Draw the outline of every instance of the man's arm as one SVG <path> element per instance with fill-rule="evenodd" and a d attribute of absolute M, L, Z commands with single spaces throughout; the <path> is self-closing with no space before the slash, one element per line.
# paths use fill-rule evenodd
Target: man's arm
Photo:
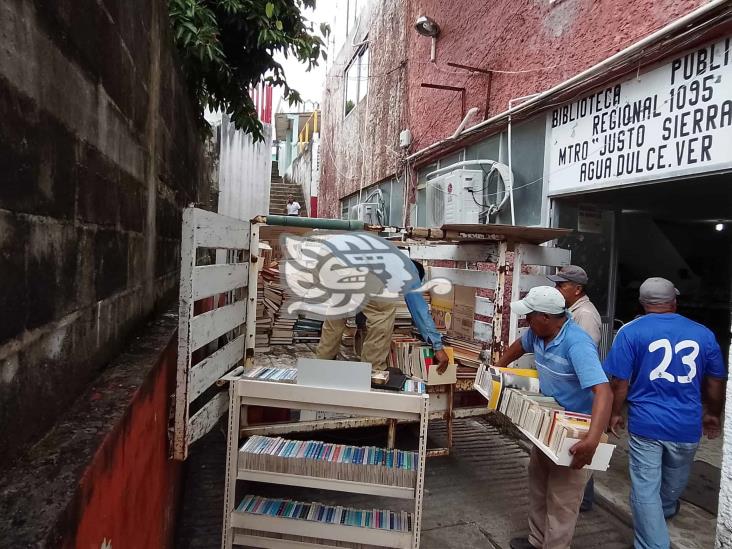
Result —
<path fill-rule="evenodd" d="M 623 408 L 627 397 L 629 385 L 628 380 L 613 378 L 610 383 L 610 385 L 613 395 L 612 408 L 609 425 L 609 430 L 617 437 L 619 437 L 618 429 L 621 429 L 625 427 L 624 419 L 622 415 Z"/>
<path fill-rule="evenodd" d="M 571 465 L 572 469 L 580 469 L 591 463 L 602 435 L 606 430 L 612 409 L 613 397 L 613 393 L 610 387 L 609 383 L 605 382 L 591 387 L 594 397 L 591 418 L 591 425 L 587 435 L 570 449 L 570 453 L 574 455 Z"/>
<path fill-rule="evenodd" d="M 442 337 L 436 328 L 432 317 L 429 312 L 428 306 L 421 293 L 412 291 L 405 294 L 404 298 L 412 318 L 418 330 L 426 342 L 431 345 L 435 352 L 435 359 L 438 364 L 438 373 L 442 374 L 446 369 L 448 364 L 449 358 L 443 349 Z"/>
<path fill-rule="evenodd" d="M 503 354 L 500 358 L 498 362 L 496 363 L 496 367 L 506 367 L 513 362 L 525 354 L 521 339 L 517 339 L 517 340 L 513 342 Z"/>
<path fill-rule="evenodd" d="M 725 384 L 723 379 L 708 376 L 704 377 L 704 389 L 703 391 L 705 410 L 703 417 L 703 430 L 705 435 L 710 439 L 717 438 L 721 432 L 721 416 L 723 409 Z"/>

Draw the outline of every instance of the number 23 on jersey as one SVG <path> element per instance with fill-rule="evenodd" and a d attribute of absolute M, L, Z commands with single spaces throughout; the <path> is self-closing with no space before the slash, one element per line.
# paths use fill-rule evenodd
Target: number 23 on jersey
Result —
<path fill-rule="evenodd" d="M 671 342 L 667 339 L 659 339 L 650 343 L 648 347 L 649 352 L 654 353 L 658 351 L 663 351 L 660 363 L 650 372 L 649 377 L 651 381 L 662 379 L 670 382 L 687 383 L 691 383 L 697 373 L 697 368 L 696 359 L 698 356 L 700 348 L 698 343 L 693 340 L 685 340 L 678 342 L 673 348 Z M 671 365 L 674 353 L 678 356 L 683 364 L 689 368 L 688 375 L 675 376 L 666 370 Z"/>

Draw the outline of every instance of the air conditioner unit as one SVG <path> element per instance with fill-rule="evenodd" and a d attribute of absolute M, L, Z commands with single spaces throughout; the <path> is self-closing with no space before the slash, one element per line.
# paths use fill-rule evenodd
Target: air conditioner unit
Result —
<path fill-rule="evenodd" d="M 483 180 L 484 172 L 480 170 L 457 169 L 427 181 L 426 190 L 426 219 L 428 227 L 438 227 L 444 224 L 462 224 L 479 223 L 479 216 L 483 208 L 481 204 L 483 195 Z"/>
<path fill-rule="evenodd" d="M 364 223 L 372 225 L 378 225 L 382 224 L 379 213 L 379 203 L 359 203 L 351 208 L 350 217 L 352 219 L 363 221 Z"/>

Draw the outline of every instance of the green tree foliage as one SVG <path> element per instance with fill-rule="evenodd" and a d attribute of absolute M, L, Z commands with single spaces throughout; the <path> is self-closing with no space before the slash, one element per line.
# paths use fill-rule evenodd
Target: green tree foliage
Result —
<path fill-rule="evenodd" d="M 202 123 L 205 108 L 227 112 L 237 128 L 251 134 L 255 141 L 263 139 L 262 130 L 249 89 L 264 80 L 274 86 L 283 86 L 285 98 L 291 105 L 301 101 L 299 93 L 288 85 L 281 65 L 274 60 L 274 55 L 280 51 L 286 58 L 291 55 L 312 69 L 321 59 L 326 59 L 325 42 L 330 30 L 327 24 L 320 25 L 320 35 L 316 35 L 312 23 L 306 22 L 301 13 L 303 8 L 313 8 L 316 0 L 169 0 L 169 11 L 176 45 L 180 53 L 188 85 L 198 107 L 198 114 Z"/>

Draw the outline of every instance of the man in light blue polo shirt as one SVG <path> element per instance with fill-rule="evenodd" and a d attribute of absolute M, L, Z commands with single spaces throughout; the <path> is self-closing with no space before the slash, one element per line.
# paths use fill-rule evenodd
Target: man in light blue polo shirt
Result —
<path fill-rule="evenodd" d="M 666 521 L 679 512 L 679 497 L 685 489 L 696 450 L 703 431 L 710 439 L 719 436 L 726 372 L 719 345 L 710 329 L 676 313 L 676 297 L 678 293 L 672 282 L 655 276 L 646 280 L 639 288 L 639 301 L 647 314 L 627 324 L 618 332 L 604 365 L 606 373 L 613 378 L 614 403 L 610 425 L 612 432 L 623 425 L 622 410 L 627 397 L 629 426 L 629 464 L 631 483 L 631 503 L 635 534 L 634 549 L 668 549 L 670 542 Z"/>
<path fill-rule="evenodd" d="M 590 475 L 590 470 L 582 468 L 591 462 L 602 435 L 607 427 L 612 405 L 612 393 L 600 362 L 596 347 L 590 336 L 567 315 L 564 297 L 555 287 L 543 286 L 532 288 L 524 299 L 510 303 L 512 311 L 520 315 L 526 315 L 529 327 L 520 339 L 512 343 L 498 362 L 497 367 L 505 367 L 527 352 L 534 352 L 541 392 L 552 397 L 568 411 L 592 414 L 591 426 L 587 436 L 572 447 L 573 460 L 570 467 L 556 465 L 540 450 L 532 448 L 529 469 L 529 518 L 530 536 L 526 538 L 513 538 L 510 543 L 511 549 L 568 549 L 571 543 L 585 487 Z"/>

